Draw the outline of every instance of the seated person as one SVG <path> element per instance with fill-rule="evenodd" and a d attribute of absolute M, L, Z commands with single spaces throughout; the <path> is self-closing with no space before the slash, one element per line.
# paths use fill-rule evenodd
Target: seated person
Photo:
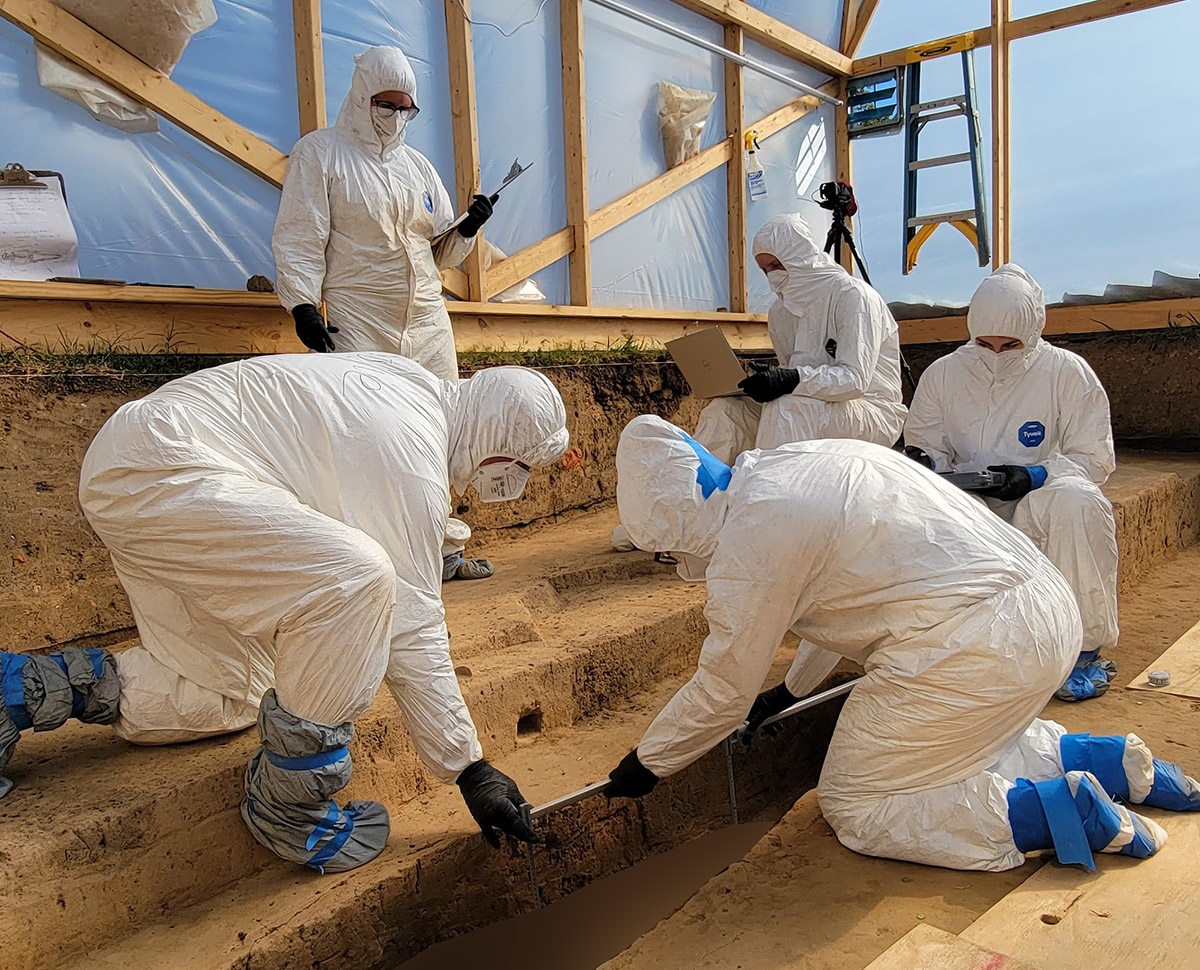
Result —
<path fill-rule="evenodd" d="M 1001 470 L 1009 476 L 1006 485 L 983 492 L 987 506 L 1030 538 L 1064 575 L 1074 593 L 1083 624 L 1084 637 L 1079 661 L 1056 696 L 1063 700 L 1081 700 L 1105 692 L 1117 666 L 1100 654 L 1114 647 L 1118 639 L 1116 530 L 1112 507 L 1100 489 L 1115 467 L 1108 398 L 1096 375 L 1080 356 L 1040 339 L 1045 323 L 1044 297 L 1038 284 L 1019 265 L 1007 264 L 981 283 L 971 300 L 967 321 L 970 341 L 926 369 L 915 392 L 904 432 L 909 453 L 939 472 Z"/>

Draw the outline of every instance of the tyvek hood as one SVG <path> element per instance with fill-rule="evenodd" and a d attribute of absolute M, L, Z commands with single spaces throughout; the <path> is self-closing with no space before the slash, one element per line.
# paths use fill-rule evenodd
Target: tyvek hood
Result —
<path fill-rule="evenodd" d="M 536 468 L 551 464 L 565 453 L 569 442 L 564 405 L 557 390 L 545 375 L 531 369 L 516 367 L 486 368 L 467 380 L 443 382 L 451 423 L 449 474 L 452 487 L 461 495 L 475 470 L 486 458 L 502 456 L 514 459 Z"/>
<path fill-rule="evenodd" d="M 986 336 L 998 336 L 1020 339 L 1027 349 L 1032 349 L 1040 337 L 1045 325 L 1045 302 L 1042 289 L 1026 271 L 1015 263 L 1007 263 L 1000 267 L 979 285 L 970 302 L 968 313 L 968 331 L 972 340 Z"/>
<path fill-rule="evenodd" d="M 636 546 L 647 551 L 681 553 L 707 560 L 712 555 L 727 509 L 725 488 L 729 480 L 729 470 L 677 427 L 655 416 L 643 415 L 632 420 L 622 433 L 616 452 L 618 474 L 617 499 L 622 522 Z"/>
<path fill-rule="evenodd" d="M 776 215 L 765 222 L 755 234 L 752 243 L 752 251 L 755 256 L 766 253 L 774 256 L 783 264 L 788 278 L 778 293 L 786 308 L 798 317 L 805 318 L 819 306 L 822 313 L 830 300 L 830 295 L 845 283 L 847 276 L 844 269 L 818 247 L 804 218 L 798 213 Z"/>
<path fill-rule="evenodd" d="M 340 109 L 335 126 L 349 131 L 364 148 L 373 154 L 396 152 L 403 147 L 405 139 L 402 130 L 392 141 L 385 145 L 373 127 L 370 111 L 370 99 L 383 91 L 399 91 L 407 93 L 417 105 L 417 88 L 415 74 L 407 58 L 399 48 L 377 45 L 354 57 L 356 62 L 350 89 Z"/>

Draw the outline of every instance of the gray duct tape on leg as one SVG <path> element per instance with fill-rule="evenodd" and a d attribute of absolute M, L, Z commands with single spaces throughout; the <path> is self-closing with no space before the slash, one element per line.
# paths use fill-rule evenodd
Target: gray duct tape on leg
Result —
<path fill-rule="evenodd" d="M 4 768 L 11 759 L 13 750 L 20 735 L 19 731 L 9 715 L 6 706 L 0 701 L 0 771 Z M 7 778 L 0 776 L 0 799 L 8 794 L 13 788 L 13 783 Z"/>
<path fill-rule="evenodd" d="M 374 859 L 385 847 L 390 827 L 386 808 L 375 801 L 349 802 L 340 808 L 331 796 L 348 784 L 353 766 L 347 746 L 353 735 L 352 721 L 333 727 L 322 726 L 293 715 L 280 706 L 273 689 L 264 694 L 257 723 L 263 745 L 251 756 L 245 776 L 246 795 L 240 812 L 255 839 L 282 858 L 314 868 L 323 873 L 347 872 Z"/>

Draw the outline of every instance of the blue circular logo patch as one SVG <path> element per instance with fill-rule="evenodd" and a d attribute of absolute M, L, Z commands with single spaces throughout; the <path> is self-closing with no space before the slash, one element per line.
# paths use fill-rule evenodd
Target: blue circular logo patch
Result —
<path fill-rule="evenodd" d="M 1034 448 L 1040 445 L 1044 441 L 1045 435 L 1045 429 L 1043 423 L 1036 421 L 1030 421 L 1022 425 L 1018 431 L 1018 438 L 1021 444 L 1028 448 Z"/>
<path fill-rule="evenodd" d="M 433 213 L 433 202 L 430 193 L 426 191 L 422 195 L 422 199 L 424 206 L 428 212 Z"/>

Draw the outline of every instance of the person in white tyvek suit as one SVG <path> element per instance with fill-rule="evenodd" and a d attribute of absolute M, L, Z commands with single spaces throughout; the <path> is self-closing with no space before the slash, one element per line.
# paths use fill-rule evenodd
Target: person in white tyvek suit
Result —
<path fill-rule="evenodd" d="M 463 381 L 441 381 L 411 361 L 385 354 L 271 356 L 225 364 L 177 380 L 119 409 L 97 434 L 84 459 L 79 496 L 86 518 L 107 546 L 137 623 L 142 645 L 93 662 L 17 672 L 61 685 L 68 715 L 76 679 L 85 699 L 95 692 L 88 668 L 94 667 L 102 688 L 112 667 L 119 682 L 119 706 L 106 712 L 121 737 L 138 744 L 174 743 L 239 730 L 258 721 L 262 744 L 249 761 L 242 814 L 256 840 L 286 859 L 326 872 L 355 868 L 382 852 L 389 831 L 387 811 L 375 801 L 338 805 L 330 798 L 350 780 L 353 725 L 386 679 L 422 761 L 440 781 L 456 782 L 486 837 L 496 845 L 495 827 L 524 839 L 535 838 L 517 785 L 486 762 L 451 663 L 441 596 L 441 554 L 451 483 L 461 492 L 471 482 L 485 501 L 516 498 L 533 469 L 554 462 L 566 450 L 565 407 L 547 377 L 523 368 L 492 368 Z M 38 725 L 44 690 L 23 691 L 35 708 L 10 718 L 16 727 Z M 22 696 L 9 677 L 5 700 Z M 4 673 L 18 662 L 3 654 Z"/>
<path fill-rule="evenodd" d="M 1116 467 L 1108 398 L 1099 380 L 1082 357 L 1042 340 L 1046 308 L 1041 288 L 1020 266 L 1007 263 L 980 284 L 971 301 L 967 320 L 970 342 L 928 366 L 915 393 L 904 433 L 909 454 L 938 471 L 1001 470 L 1009 477 L 1006 485 L 982 492 L 990 508 L 1030 538 L 1065 576 L 1075 595 L 1083 623 L 1082 651 L 1073 671 L 1056 695 L 1063 700 L 1078 700 L 1103 694 L 1116 670 L 1116 663 L 1100 654 L 1116 645 L 1118 632 L 1116 525 L 1111 505 L 1100 489 Z"/>
<path fill-rule="evenodd" d="M 458 369 L 452 326 L 441 293 L 440 270 L 458 265 L 473 248 L 477 232 L 492 212 L 490 199 L 476 195 L 463 221 L 435 244 L 433 240 L 455 219 L 450 199 L 430 161 L 405 143 L 406 125 L 418 113 L 416 77 L 405 55 L 395 47 L 373 47 L 357 56 L 350 90 L 332 128 L 314 131 L 299 140 L 290 157 L 272 242 L 277 271 L 277 289 L 283 306 L 294 315 L 298 337 L 313 351 L 385 351 L 411 358 L 442 379 L 457 379 Z M 462 554 L 471 532 L 467 524 L 452 518 L 443 548 L 445 579 L 482 579 L 493 574 L 487 559 L 465 559 Z M 328 328 L 319 308 L 324 300 L 328 315 Z"/>
<path fill-rule="evenodd" d="M 955 868 L 1003 870 L 1022 864 L 1026 851 L 1055 848 L 1064 861 L 1091 863 L 1091 850 L 1149 856 L 1166 838 L 1162 828 L 1112 801 L 1105 789 L 1130 802 L 1200 810 L 1200 789 L 1175 766 L 1155 761 L 1137 736 L 1102 739 L 1073 734 L 1035 718 L 1079 652 L 1080 624 L 1072 593 L 1059 573 L 1028 539 L 974 500 L 892 449 L 852 440 L 811 441 L 743 453 L 731 470 L 675 426 L 650 415 L 632 420 L 617 445 L 618 501 L 622 518 L 639 548 L 676 554 L 687 575 L 706 581 L 708 633 L 695 674 L 656 717 L 639 743 L 610 774 L 609 797 L 640 797 L 723 741 L 750 715 L 751 729 L 792 702 L 773 689 L 755 697 L 789 628 L 827 657 L 848 657 L 867 671 L 844 705 L 817 788 L 824 815 L 844 845 L 863 853 Z"/>
<path fill-rule="evenodd" d="M 741 385 L 749 397 L 716 398 L 705 407 L 698 422 L 694 437 L 723 462 L 732 462 L 740 452 L 753 448 L 773 448 L 789 442 L 822 438 L 853 438 L 889 446 L 899 438 L 906 414 L 901 397 L 899 331 L 883 299 L 869 284 L 850 275 L 817 246 L 802 215 L 786 214 L 770 218 L 754 235 L 752 251 L 777 297 L 768 312 L 768 334 L 780 363 L 750 376 Z"/>

